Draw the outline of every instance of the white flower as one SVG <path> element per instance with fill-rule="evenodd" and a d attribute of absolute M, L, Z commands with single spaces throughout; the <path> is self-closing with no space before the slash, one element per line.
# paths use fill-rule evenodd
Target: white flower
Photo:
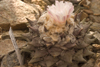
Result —
<path fill-rule="evenodd" d="M 55 5 L 49 6 L 48 7 L 47 11 L 48 9 L 48 15 L 53 19 L 54 19 L 55 22 L 59 24 L 67 23 L 66 22 L 66 20 L 68 20 L 73 12 L 74 11 L 74 7 L 72 3 L 71 2 L 67 2 L 59 1 L 61 2 L 57 1 L 56 0 Z"/>

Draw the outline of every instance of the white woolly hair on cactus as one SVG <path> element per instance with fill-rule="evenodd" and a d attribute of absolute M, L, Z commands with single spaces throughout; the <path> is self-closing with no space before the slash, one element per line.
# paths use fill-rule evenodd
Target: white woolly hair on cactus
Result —
<path fill-rule="evenodd" d="M 48 6 L 47 12 L 50 18 L 51 17 L 55 22 L 56 23 L 60 25 L 61 24 L 65 24 L 66 22 L 66 20 L 67 22 L 73 13 L 74 9 L 74 8 L 73 4 L 70 2 L 66 2 L 60 1 L 60 2 L 56 0 L 55 2 L 55 6 L 54 3 L 52 6 Z M 73 22 L 72 21 L 72 23 L 73 23 Z"/>

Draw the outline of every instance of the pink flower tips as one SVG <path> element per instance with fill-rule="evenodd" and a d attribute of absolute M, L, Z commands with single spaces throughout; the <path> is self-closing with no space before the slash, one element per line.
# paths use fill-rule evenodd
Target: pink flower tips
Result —
<path fill-rule="evenodd" d="M 73 12 L 74 11 L 74 7 L 72 3 L 71 2 L 67 2 L 59 1 L 61 2 L 57 1 L 56 0 L 55 5 L 49 6 L 48 5 L 48 10 L 47 8 L 49 16 L 53 19 L 58 23 L 61 24 L 62 23 L 66 23 L 66 20 L 68 20 Z"/>

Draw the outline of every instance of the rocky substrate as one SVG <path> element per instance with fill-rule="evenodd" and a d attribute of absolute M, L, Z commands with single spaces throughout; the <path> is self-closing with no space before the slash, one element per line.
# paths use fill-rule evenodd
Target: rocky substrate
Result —
<path fill-rule="evenodd" d="M 22 52 L 24 64 L 25 67 L 41 67 L 41 64 L 35 63 L 34 62 L 36 62 L 40 60 L 42 60 L 42 58 L 39 58 L 32 60 L 32 62 L 30 61 L 32 58 L 34 54 L 34 48 L 32 48 L 29 46 L 27 46 L 29 41 L 31 41 L 28 38 L 23 36 L 25 34 L 29 35 L 28 31 L 29 31 L 27 26 L 27 22 L 29 22 L 25 19 L 28 18 L 32 20 L 33 21 L 40 17 L 40 12 L 44 12 L 43 11 L 48 4 L 50 5 L 53 1 L 53 0 L 42 0 L 37 1 L 33 0 L 22 0 L 24 1 L 16 0 L 18 1 L 11 0 L 7 1 L 5 0 L 1 0 L 0 3 L 0 57 L 1 67 L 18 67 L 19 65 L 19 63 L 17 59 L 16 54 L 15 52 L 9 36 L 8 31 L 10 26 L 12 27 L 14 35 L 17 40 L 17 43 L 19 47 Z M 88 30 L 87 35 L 84 35 L 88 38 L 86 38 L 85 43 L 88 42 L 90 45 L 86 48 L 79 50 L 76 51 L 73 59 L 75 62 L 75 63 L 72 64 L 68 66 L 71 67 L 99 67 L 100 65 L 99 61 L 100 57 L 100 20 L 100 11 L 99 7 L 100 5 L 100 1 L 96 0 L 78 0 L 80 1 L 74 0 L 68 0 L 72 2 L 74 2 L 73 3 L 75 7 L 75 11 L 77 19 L 74 20 L 78 21 L 82 21 L 80 22 L 86 24 L 90 23 L 90 26 Z M 87 49 L 88 49 L 93 52 L 90 52 L 91 55 L 87 55 L 90 54 L 84 51 Z M 82 57 L 81 60 L 75 58 L 76 55 L 78 55 Z M 83 61 L 80 63 L 77 62 L 78 66 L 77 64 L 76 66 L 76 61 Z M 89 38 L 88 34 L 89 34 L 93 35 Z M 27 51 L 27 49 L 32 49 L 30 50 L 32 51 Z M 53 59 L 50 55 L 49 57 L 52 59 Z M 25 48 L 27 47 L 27 48 L 26 50 L 22 50 L 25 49 Z M 92 38 L 96 40 L 95 41 L 93 40 L 92 39 Z M 81 43 L 83 42 L 81 39 Z M 59 61 L 59 63 L 61 62 L 63 61 Z M 84 34 L 84 32 L 81 33 Z M 43 53 L 40 51 L 39 51 L 39 52 Z M 69 53 L 71 53 L 70 50 Z M 67 54 L 66 56 L 68 56 Z M 16 5 L 17 4 L 19 5 Z M 38 5 L 39 4 L 41 5 Z M 42 5 L 44 6 L 41 6 Z"/>

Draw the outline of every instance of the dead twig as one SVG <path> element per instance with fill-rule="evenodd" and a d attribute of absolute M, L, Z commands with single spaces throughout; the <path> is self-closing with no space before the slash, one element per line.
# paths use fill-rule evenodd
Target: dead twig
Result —
<path fill-rule="evenodd" d="M 20 51 L 16 42 L 16 40 L 13 34 L 12 29 L 10 26 L 9 33 L 10 37 L 12 42 L 15 49 L 15 51 L 17 55 L 18 61 L 19 59 L 20 67 L 24 66 L 23 65 L 22 57 Z"/>

